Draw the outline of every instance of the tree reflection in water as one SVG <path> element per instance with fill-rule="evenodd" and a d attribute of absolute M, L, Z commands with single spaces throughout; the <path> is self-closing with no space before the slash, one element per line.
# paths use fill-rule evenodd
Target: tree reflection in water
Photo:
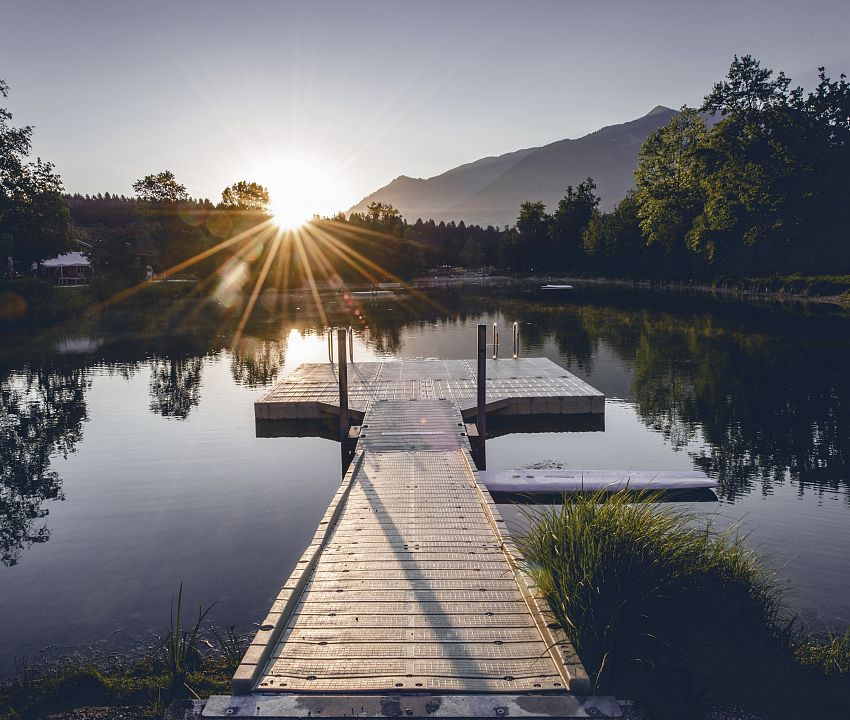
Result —
<path fill-rule="evenodd" d="M 774 486 L 792 480 L 800 492 L 840 491 L 850 503 L 850 348 L 847 331 L 850 319 L 747 306 L 743 303 L 713 305 L 684 296 L 660 298 L 664 309 L 647 309 L 646 298 L 625 296 L 611 303 L 561 306 L 522 302 L 508 302 L 509 317 L 533 323 L 535 335 L 526 330 L 525 337 L 553 338 L 568 362 L 591 371 L 603 345 L 611 348 L 631 377 L 631 389 L 637 412 L 647 426 L 662 434 L 674 449 L 682 450 L 694 441 L 703 444 L 700 450 L 690 452 L 695 465 L 719 480 L 721 497 L 730 500 L 756 489 L 769 494 Z"/>
<path fill-rule="evenodd" d="M 370 327 L 357 335 L 376 355 L 405 353 L 405 335 L 438 325 L 446 327 L 446 339 L 460 326 L 470 333 L 485 314 L 506 324 L 520 321 L 523 350 L 535 355 L 555 346 L 559 362 L 580 371 L 605 392 L 606 376 L 623 388 L 643 423 L 664 436 L 672 448 L 691 452 L 693 463 L 720 480 L 720 494 L 729 501 L 750 492 L 770 493 L 774 485 L 793 481 L 799 493 L 837 491 L 850 502 L 850 319 L 764 308 L 756 310 L 743 303 L 720 303 L 676 296 L 575 292 L 568 302 L 517 292 L 501 294 L 473 288 L 434 295 L 428 303 L 397 297 L 390 303 L 362 304 Z M 150 362 L 150 410 L 163 417 L 185 419 L 201 401 L 203 362 L 227 352 L 233 382 L 253 388 L 275 383 L 285 365 L 289 331 L 322 336 L 326 330 L 317 313 L 300 306 L 284 308 L 275 316 L 247 328 L 246 339 L 231 351 L 229 335 L 216 322 L 197 323 L 188 335 L 165 330 L 126 332 L 127 318 L 117 316 L 118 327 L 101 332 L 103 342 L 80 344 L 86 351 L 62 354 L 23 342 L 6 342 L 4 347 L 17 348 L 2 358 L 0 389 L 0 563 L 17 564 L 28 546 L 49 540 L 46 503 L 63 498 L 61 478 L 50 467 L 52 457 L 74 452 L 87 418 L 85 397 L 92 367 L 129 380 Z M 349 310 L 337 305 L 327 318 L 329 326 L 348 326 L 352 321 Z M 439 335 L 427 351 L 439 352 Z"/>
<path fill-rule="evenodd" d="M 200 400 L 202 365 L 202 357 L 169 358 L 165 359 L 154 357 L 151 362 L 150 393 L 151 397 L 150 408 L 154 413 L 167 417 L 186 419 L 191 409 L 199 404 Z"/>
<path fill-rule="evenodd" d="M 82 427 L 87 418 L 84 394 L 90 383 L 85 369 L 68 370 L 40 367 L 6 375 L 0 383 L 0 500 L 0 562 L 7 567 L 18 563 L 24 550 L 33 544 L 47 542 L 51 533 L 44 520 L 50 512 L 44 505 L 47 501 L 64 499 L 61 478 L 50 467 L 51 458 L 57 453 L 67 456 L 82 438 Z"/>
<path fill-rule="evenodd" d="M 275 381 L 280 371 L 284 367 L 288 342 L 286 337 L 280 339 L 264 340 L 252 337 L 246 337 L 232 350 L 230 363 L 231 375 L 236 383 L 253 388 L 267 385 Z"/>

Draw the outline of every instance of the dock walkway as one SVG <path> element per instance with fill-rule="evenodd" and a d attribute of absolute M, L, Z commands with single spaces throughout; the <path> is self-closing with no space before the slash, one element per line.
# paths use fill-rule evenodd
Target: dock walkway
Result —
<path fill-rule="evenodd" d="M 312 715 L 323 697 L 324 706 L 381 696 L 436 697 L 458 704 L 453 713 L 479 713 L 468 708 L 498 696 L 506 709 L 518 701 L 531 715 L 588 716 L 602 712 L 601 698 L 590 698 L 587 709 L 578 696 L 590 692 L 587 675 L 572 647 L 519 565 L 521 557 L 474 465 L 463 412 L 475 386 L 467 387 L 472 362 L 424 362 L 410 363 L 359 363 L 350 374 L 354 384 L 361 383 L 359 399 L 353 389 L 351 405 L 362 413 L 357 448 L 342 483 L 311 542 L 253 640 L 232 680 L 233 698 L 213 697 L 203 714 L 274 713 L 293 704 Z M 549 361 L 497 361 L 505 371 L 488 382 L 488 401 L 515 412 L 537 410 L 553 413 L 599 412 L 600 393 Z M 332 412 L 337 402 L 333 365 L 302 367 L 257 402 L 257 417 L 295 418 L 317 412 Z M 520 394 L 513 396 L 498 381 L 513 381 Z M 372 716 L 385 712 L 383 700 Z M 530 704 L 549 702 L 532 711 Z"/>

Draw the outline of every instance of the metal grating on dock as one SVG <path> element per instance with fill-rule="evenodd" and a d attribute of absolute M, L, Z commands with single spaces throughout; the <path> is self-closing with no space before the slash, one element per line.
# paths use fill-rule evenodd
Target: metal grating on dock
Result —
<path fill-rule="evenodd" d="M 311 543 L 256 636 L 234 678 L 233 692 L 318 693 L 398 692 L 501 693 L 588 691 L 586 674 L 563 634 L 547 625 L 544 603 L 533 594 L 515 563 L 517 552 L 506 532 L 503 520 L 475 471 L 460 408 L 454 400 L 418 396 L 414 399 L 369 398 L 362 424 L 358 449 L 341 487 Z M 407 382 L 407 369 L 388 363 L 361 363 L 355 374 L 373 384 L 387 371 L 394 382 Z M 307 367 L 300 377 L 303 382 L 328 371 Z M 439 371 L 446 376 L 461 373 L 460 365 L 448 363 Z M 431 380 L 460 381 L 454 377 L 437 378 L 429 368 Z"/>
<path fill-rule="evenodd" d="M 604 413 L 604 396 L 590 385 L 546 358 L 519 358 L 487 360 L 487 410 L 507 415 L 538 415 L 599 414 Z M 474 410 L 476 394 L 476 366 L 473 360 L 398 360 L 394 361 L 351 363 L 348 368 L 350 410 L 363 414 L 371 401 L 382 400 L 434 399 L 452 400 L 465 415 Z M 337 369 L 333 364 L 302 364 L 255 403 L 255 415 L 258 420 L 315 419 L 339 410 Z"/>

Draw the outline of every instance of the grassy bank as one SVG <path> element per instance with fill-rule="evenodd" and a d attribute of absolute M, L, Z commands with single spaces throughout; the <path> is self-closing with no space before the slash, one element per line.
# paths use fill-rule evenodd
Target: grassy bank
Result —
<path fill-rule="evenodd" d="M 13 280 L 0 280 L 0 329 L 7 327 L 42 325 L 60 322 L 83 311 L 93 303 L 93 296 L 87 287 L 58 287 L 36 278 L 25 278 Z"/>
<path fill-rule="evenodd" d="M 562 506 L 531 509 L 529 530 L 521 543 L 529 570 L 548 599 L 556 619 L 569 635 L 599 692 L 637 700 L 653 718 L 698 716 L 712 706 L 737 707 L 772 718 L 801 717 L 816 712 L 837 712 L 850 706 L 850 634 L 819 641 L 808 637 L 784 604 L 781 589 L 763 561 L 736 534 L 724 533 L 684 511 L 664 508 L 649 501 L 634 503 L 625 495 L 604 499 L 600 497 L 571 498 Z"/>
<path fill-rule="evenodd" d="M 689 279 L 675 278 L 661 278 L 577 276 L 566 276 L 564 280 L 584 283 L 678 292 L 688 292 L 745 298 L 768 299 L 783 301 L 805 301 L 834 304 L 850 309 L 850 275 L 836 275 L 828 276 L 791 274 L 760 277 L 725 277 Z"/>
<path fill-rule="evenodd" d="M 223 631 L 205 623 L 212 606 L 203 611 L 199 606 L 197 616 L 187 623 L 183 613 L 182 584 L 171 609 L 170 624 L 159 648 L 146 656 L 128 662 L 98 663 L 89 659 L 67 658 L 34 671 L 26 669 L 15 679 L 0 685 L 0 720 L 29 720 L 89 707 L 131 707 L 138 717 L 160 718 L 170 703 L 182 698 L 204 698 L 213 693 L 228 693 L 231 678 L 247 644 L 247 639 L 236 635 L 232 626 Z"/>
<path fill-rule="evenodd" d="M 175 689 L 172 685 L 172 678 L 162 658 L 157 656 L 142 658 L 131 663 L 101 667 L 92 662 L 69 659 L 55 664 L 52 668 L 33 678 L 18 678 L 0 686 L 0 717 L 4 720 L 29 720 L 89 707 L 134 707 L 139 717 L 159 718 L 174 699 L 228 692 L 232 669 L 224 658 L 209 655 L 185 676 L 186 687 Z"/>

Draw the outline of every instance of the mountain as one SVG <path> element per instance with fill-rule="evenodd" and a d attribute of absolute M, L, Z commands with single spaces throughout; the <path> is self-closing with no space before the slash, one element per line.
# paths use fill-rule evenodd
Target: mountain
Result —
<path fill-rule="evenodd" d="M 654 130 L 666 124 L 677 112 L 669 108 L 658 106 L 647 114 L 633 121 L 606 127 L 580 138 L 560 140 L 541 147 L 525 149 L 495 157 L 487 157 L 455 168 L 436 176 L 425 179 L 401 176 L 362 199 L 349 212 L 362 212 L 372 201 L 388 202 L 398 209 L 410 223 L 418 218 L 495 225 L 499 226 L 515 222 L 520 203 L 526 200 L 543 200 L 549 210 L 553 210 L 569 184 L 576 185 L 589 176 L 595 179 L 602 209 L 611 209 L 634 185 L 633 175 L 641 145 Z"/>

